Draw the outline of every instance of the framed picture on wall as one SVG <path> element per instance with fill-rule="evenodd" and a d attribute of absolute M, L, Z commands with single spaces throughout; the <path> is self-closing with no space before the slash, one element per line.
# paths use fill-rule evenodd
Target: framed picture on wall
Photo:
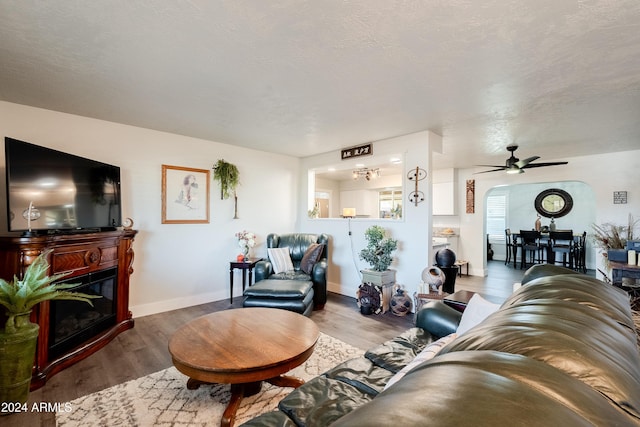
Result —
<path fill-rule="evenodd" d="M 206 169 L 198 169 L 166 165 L 162 165 L 162 224 L 182 224 L 209 223 L 210 208 L 209 193 L 210 171 Z"/>

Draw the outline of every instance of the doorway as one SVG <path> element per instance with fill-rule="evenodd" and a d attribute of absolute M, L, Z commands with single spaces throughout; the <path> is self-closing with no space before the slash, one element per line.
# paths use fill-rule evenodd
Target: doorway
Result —
<path fill-rule="evenodd" d="M 562 181 L 558 182 L 519 184 L 506 186 L 497 186 L 489 190 L 485 196 L 484 224 L 493 252 L 493 260 L 505 261 L 506 255 L 506 248 L 505 229 L 509 228 L 513 232 L 534 229 L 538 213 L 535 206 L 535 200 L 539 194 L 550 189 L 561 189 L 572 196 L 574 203 L 573 207 L 567 215 L 554 219 L 556 229 L 571 230 L 577 235 L 587 231 L 586 248 L 586 264 L 588 269 L 594 269 L 596 264 L 595 259 L 595 252 L 589 238 L 595 220 L 596 202 L 595 195 L 591 187 L 583 182 L 575 181 Z M 541 217 L 542 226 L 550 226 L 551 218 Z M 510 263 L 513 267 L 513 258 Z"/>
<path fill-rule="evenodd" d="M 318 218 L 329 218 L 330 208 L 330 204 L 331 198 L 330 193 L 326 192 L 315 192 L 314 206 L 318 209 Z"/>

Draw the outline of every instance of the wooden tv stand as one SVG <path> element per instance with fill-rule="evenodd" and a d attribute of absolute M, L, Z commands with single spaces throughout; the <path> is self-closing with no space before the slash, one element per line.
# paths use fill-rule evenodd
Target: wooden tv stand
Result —
<path fill-rule="evenodd" d="M 40 326 L 31 386 L 32 390 L 42 387 L 51 376 L 98 351 L 123 331 L 133 328 L 134 322 L 129 306 L 129 279 L 133 271 L 134 254 L 132 244 L 137 230 L 118 230 L 101 232 L 74 234 L 62 234 L 25 237 L 18 235 L 8 235 L 0 236 L 0 277 L 8 281 L 15 275 L 21 277 L 24 271 L 39 254 L 49 249 L 53 250 L 49 257 L 52 274 L 65 272 L 70 273 L 63 280 L 117 267 L 117 273 L 115 299 L 115 325 L 91 337 L 78 346 L 55 357 L 49 354 L 49 345 L 50 301 L 43 302 L 33 308 L 31 320 Z M 0 320 L 4 326 L 5 314 L 0 312 Z"/>

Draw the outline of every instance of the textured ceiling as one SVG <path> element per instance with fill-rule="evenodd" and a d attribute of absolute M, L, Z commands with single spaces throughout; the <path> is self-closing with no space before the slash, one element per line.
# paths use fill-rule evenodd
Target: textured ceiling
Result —
<path fill-rule="evenodd" d="M 1 0 L 0 5 L 0 100 L 302 157 L 428 129 L 443 136 L 444 154 L 439 160 L 441 165 L 462 167 L 480 163 L 501 163 L 509 156 L 504 147 L 515 142 L 522 158 L 537 154 L 545 161 L 585 154 L 640 149 L 640 1 L 518 0 L 363 1 L 207 0 L 178 1 L 126 0 L 59 1 Z"/>

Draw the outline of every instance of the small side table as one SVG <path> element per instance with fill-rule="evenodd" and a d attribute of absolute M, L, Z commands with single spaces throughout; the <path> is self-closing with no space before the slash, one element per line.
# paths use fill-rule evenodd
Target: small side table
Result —
<path fill-rule="evenodd" d="M 258 262 L 262 260 L 262 258 L 249 258 L 241 262 L 237 261 L 230 261 L 230 303 L 232 303 L 233 295 L 234 269 L 238 269 L 242 270 L 242 288 L 244 292 L 246 285 L 246 274 L 248 270 L 249 282 L 249 287 L 253 279 L 253 269 Z"/>
<path fill-rule="evenodd" d="M 444 298 L 443 301 L 446 304 L 460 312 L 464 312 L 470 300 L 476 292 L 460 290 Z"/>
<path fill-rule="evenodd" d="M 632 309 L 636 310 L 640 309 L 640 288 L 637 284 L 640 279 L 640 266 L 627 264 L 622 262 L 608 261 L 612 269 L 612 279 L 613 285 L 626 291 L 630 296 Z M 623 278 L 633 279 L 634 285 L 623 284 Z"/>
<path fill-rule="evenodd" d="M 612 271 L 612 280 L 614 285 L 621 286 L 623 278 L 628 278 L 637 280 L 640 279 L 640 266 L 627 264 L 627 263 L 613 261 L 609 261 Z"/>
<path fill-rule="evenodd" d="M 462 277 L 462 266 L 466 266 L 466 274 L 468 277 L 469 273 L 469 261 L 465 260 L 459 260 L 455 262 L 454 265 L 458 266 L 458 276 L 461 277 Z"/>

